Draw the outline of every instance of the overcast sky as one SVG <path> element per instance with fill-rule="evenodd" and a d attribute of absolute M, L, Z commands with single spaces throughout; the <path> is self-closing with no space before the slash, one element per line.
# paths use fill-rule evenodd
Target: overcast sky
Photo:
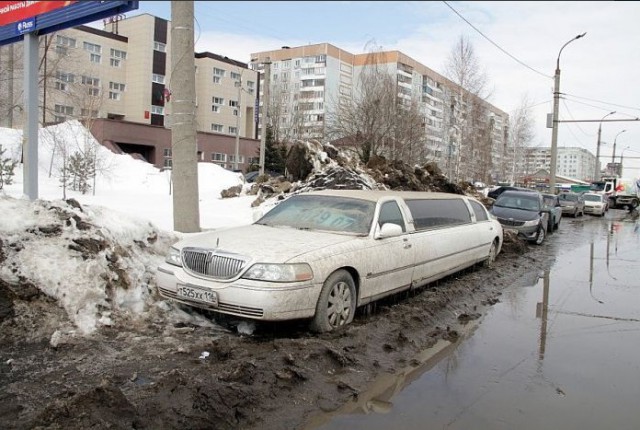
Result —
<path fill-rule="evenodd" d="M 488 101 L 509 114 L 528 97 L 536 125 L 535 146 L 551 146 L 551 129 L 546 129 L 546 115 L 553 110 L 553 76 L 560 48 L 578 34 L 587 33 L 585 37 L 572 42 L 564 49 L 560 58 L 561 79 L 560 92 L 566 94 L 560 102 L 560 120 L 599 120 L 611 111 L 618 111 L 606 119 L 629 120 L 640 117 L 640 87 L 637 82 L 640 75 L 640 2 L 407 2 L 389 1 L 363 2 L 359 1 L 319 2 L 310 1 L 254 2 L 196 1 L 196 51 L 208 51 L 246 62 L 252 52 L 327 42 L 353 53 L 364 53 L 372 43 L 386 50 L 399 50 L 443 75 L 450 52 L 462 34 L 472 42 L 481 67 L 486 71 L 492 93 Z M 640 121 L 602 122 L 602 163 L 610 162 L 616 134 L 616 162 L 624 149 L 624 164 L 628 173 L 640 174 Z M 596 153 L 598 123 L 560 123 L 558 146 L 580 147 Z M 171 2 L 140 1 L 139 11 L 130 12 L 128 16 L 147 13 L 171 20 Z"/>

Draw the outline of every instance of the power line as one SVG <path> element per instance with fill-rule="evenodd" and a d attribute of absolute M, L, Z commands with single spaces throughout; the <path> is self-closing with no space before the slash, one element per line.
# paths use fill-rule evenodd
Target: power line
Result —
<path fill-rule="evenodd" d="M 634 110 L 640 111 L 640 108 L 627 106 L 611 103 L 606 102 L 594 99 L 587 98 L 574 95 L 566 93 L 562 93 L 563 95 L 591 101 L 608 105 Z"/>
<path fill-rule="evenodd" d="M 562 101 L 565 108 L 568 114 L 572 120 L 576 120 L 575 119 L 566 103 L 567 102 L 563 99 Z M 576 122 L 575 126 L 586 136 L 589 137 L 593 137 L 596 135 L 594 134 L 590 134 L 586 133 Z"/>
<path fill-rule="evenodd" d="M 442 2 L 448 7 L 464 21 L 482 36 L 501 51 L 514 60 L 520 64 L 534 72 L 543 76 L 550 79 L 553 79 L 553 77 L 549 75 L 543 73 L 531 67 L 520 60 L 508 52 L 496 43 L 492 41 L 489 37 L 484 34 L 456 10 L 446 1 Z"/>

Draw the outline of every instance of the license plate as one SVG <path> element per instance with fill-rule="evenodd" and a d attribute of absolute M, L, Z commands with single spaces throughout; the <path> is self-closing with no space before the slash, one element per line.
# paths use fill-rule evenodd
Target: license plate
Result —
<path fill-rule="evenodd" d="M 214 306 L 218 305 L 217 293 L 213 292 L 209 290 L 196 287 L 178 284 L 177 287 L 177 296 L 187 300 L 200 302 L 210 304 Z"/>

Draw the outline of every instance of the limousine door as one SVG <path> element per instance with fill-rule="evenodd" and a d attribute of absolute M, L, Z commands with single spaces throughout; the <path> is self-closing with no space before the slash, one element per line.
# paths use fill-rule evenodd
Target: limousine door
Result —
<path fill-rule="evenodd" d="M 412 235 L 408 234 L 406 221 L 396 201 L 388 201 L 381 204 L 377 222 L 379 227 L 386 223 L 392 223 L 402 226 L 403 233 L 399 236 L 376 239 L 372 242 L 372 246 L 368 248 L 366 257 L 368 261 L 364 262 L 365 272 L 365 279 L 360 293 L 362 299 L 375 299 L 391 293 L 407 289 L 411 286 L 414 262 L 414 248 Z"/>
<path fill-rule="evenodd" d="M 407 202 L 412 212 L 416 232 L 412 235 L 415 248 L 415 268 L 413 278 L 415 286 L 423 285 L 453 273 L 476 262 L 482 240 L 476 224 L 472 223 L 471 215 L 463 199 L 427 199 L 422 201 L 415 201 Z"/>

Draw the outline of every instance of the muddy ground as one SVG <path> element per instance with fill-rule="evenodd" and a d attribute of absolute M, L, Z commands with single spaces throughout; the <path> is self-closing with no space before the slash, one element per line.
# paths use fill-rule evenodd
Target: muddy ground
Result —
<path fill-rule="evenodd" d="M 170 324 L 160 318 L 144 324 L 120 324 L 102 329 L 88 337 L 71 338 L 61 342 L 51 342 L 51 329 L 38 328 L 38 321 L 6 321 L 20 314 L 11 309 L 25 305 L 40 311 L 43 321 L 65 320 L 64 313 L 35 288 L 13 291 L 10 285 L 0 285 L 0 316 L 13 331 L 0 336 L 0 429 L 48 428 L 55 429 L 199 429 L 301 429 L 317 412 L 337 410 L 345 401 L 354 399 L 376 376 L 414 365 L 413 357 L 441 340 L 456 341 L 461 324 L 477 318 L 499 300 L 502 289 L 519 282 L 523 275 L 547 264 L 553 258 L 546 243 L 538 247 L 515 240 L 507 243 L 492 268 L 475 267 L 418 291 L 389 299 L 359 311 L 353 323 L 341 332 L 321 335 L 309 333 L 303 323 L 258 325 L 252 334 L 242 334 L 237 321 L 212 316 L 221 326 L 205 327 L 187 324 Z M 30 332 L 20 334 L 19 327 Z"/>

